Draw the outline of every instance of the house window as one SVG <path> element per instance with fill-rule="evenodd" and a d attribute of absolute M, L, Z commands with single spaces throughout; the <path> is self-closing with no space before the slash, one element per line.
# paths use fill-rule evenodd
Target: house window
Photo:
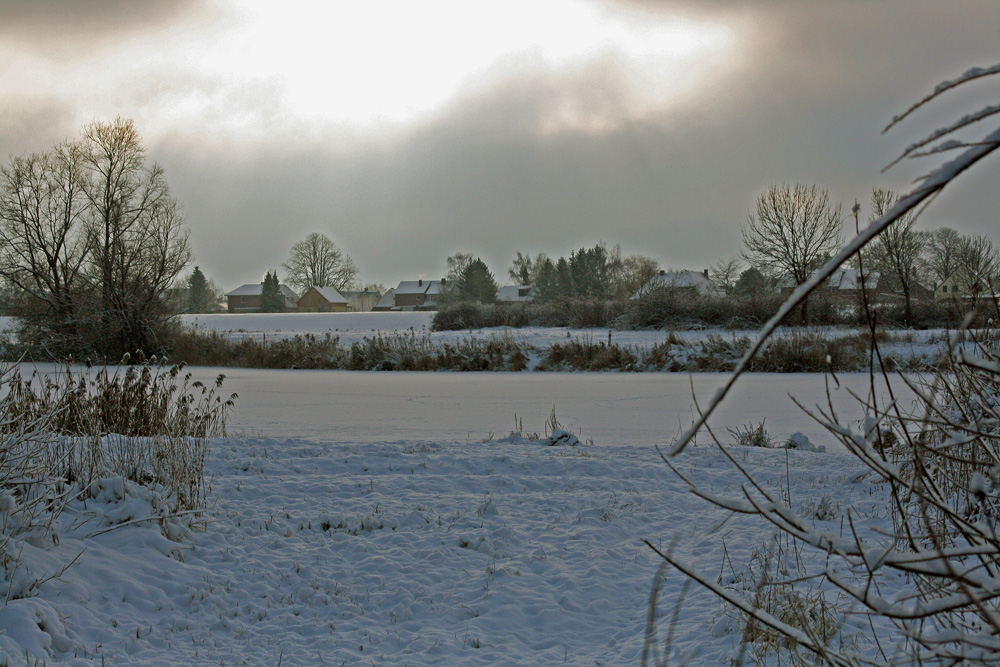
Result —
<path fill-rule="evenodd" d="M 947 285 L 943 285 L 942 288 L 942 293 L 947 293 L 948 291 L 948 287 Z"/>

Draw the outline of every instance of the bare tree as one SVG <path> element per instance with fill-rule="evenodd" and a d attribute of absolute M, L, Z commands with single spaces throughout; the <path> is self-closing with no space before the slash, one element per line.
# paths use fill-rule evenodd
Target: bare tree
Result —
<path fill-rule="evenodd" d="M 518 251 L 513 261 L 511 266 L 508 270 L 508 274 L 511 280 L 517 285 L 530 285 L 532 280 L 534 263 L 530 254 L 525 255 Z"/>
<path fill-rule="evenodd" d="M 165 328 L 172 313 L 165 298 L 167 289 L 189 261 L 190 253 L 181 217 L 158 165 L 147 166 L 145 150 L 132 120 L 119 118 L 110 123 L 96 122 L 85 127 L 83 140 L 62 144 L 46 153 L 13 159 L 0 180 L 0 273 L 30 298 L 19 322 L 29 335 L 21 336 L 45 349 L 50 355 L 89 354 L 120 358 L 124 352 L 155 352 L 163 347 Z"/>
<path fill-rule="evenodd" d="M 959 257 L 963 241 L 962 235 L 954 229 L 947 227 L 942 227 L 930 232 L 925 248 L 924 257 L 925 266 L 933 282 L 933 286 L 936 287 L 949 278 L 958 268 L 960 261 Z"/>
<path fill-rule="evenodd" d="M 968 294 L 974 298 L 994 294 L 997 283 L 997 277 L 1000 272 L 1000 259 L 997 249 L 989 238 L 981 236 L 963 237 L 959 250 L 959 272 L 962 276 L 963 287 Z"/>
<path fill-rule="evenodd" d="M 738 257 L 734 256 L 727 259 L 721 260 L 710 268 L 709 278 L 713 286 L 718 292 L 727 296 L 733 294 L 737 283 L 743 271 L 743 266 Z"/>
<path fill-rule="evenodd" d="M 446 275 L 447 282 L 457 283 L 465 272 L 468 267 L 476 259 L 473 254 L 459 252 L 446 258 L 446 264 L 447 268 Z"/>
<path fill-rule="evenodd" d="M 897 220 L 877 236 L 869 247 L 868 262 L 882 273 L 891 276 L 901 289 L 904 300 L 904 316 L 907 324 L 912 323 L 912 290 L 917 281 L 926 236 L 913 229 L 915 218 L 914 212 L 910 212 Z M 871 202 L 872 210 L 868 220 L 869 224 L 884 216 L 898 199 L 897 195 L 886 189 L 874 188 Z"/>
<path fill-rule="evenodd" d="M 100 346 L 107 354 L 115 355 L 141 350 L 149 352 L 163 345 L 161 327 L 172 315 L 164 300 L 164 293 L 190 260 L 190 250 L 182 217 L 166 183 L 163 170 L 157 164 L 146 167 L 146 152 L 133 120 L 120 117 L 109 123 L 95 122 L 85 127 L 81 148 L 86 171 L 82 188 L 88 202 L 87 223 L 90 279 L 97 287 L 97 325 L 101 333 Z"/>
<path fill-rule="evenodd" d="M 508 270 L 508 274 L 511 280 L 517 285 L 525 286 L 535 284 L 539 272 L 547 257 L 545 253 L 539 252 L 533 260 L 529 253 L 527 255 L 517 252 L 511 266 Z"/>
<path fill-rule="evenodd" d="M 788 277 L 797 286 L 804 284 L 815 269 L 838 249 L 841 239 L 841 207 L 831 205 L 827 191 L 814 186 L 796 185 L 773 185 L 756 200 L 756 215 L 751 213 L 742 229 L 743 255 L 748 262 L 765 272 Z M 801 312 L 803 324 L 808 321 L 807 300 L 801 302 Z"/>
<path fill-rule="evenodd" d="M 659 261 L 647 256 L 637 254 L 624 257 L 621 261 L 611 266 L 614 270 L 611 280 L 612 295 L 621 299 L 627 299 L 636 293 L 654 277 L 659 273 Z"/>
<path fill-rule="evenodd" d="M 317 233 L 311 233 L 304 239 L 294 244 L 291 249 L 288 261 L 282 265 L 286 272 L 286 282 L 302 293 L 313 287 L 333 287 L 339 291 L 351 289 L 356 283 L 358 270 L 353 260 L 325 235 Z"/>
<path fill-rule="evenodd" d="M 79 186 L 82 166 L 79 145 L 64 143 L 45 153 L 13 158 L 0 174 L 0 273 L 16 290 L 30 300 L 22 306 L 33 310 L 42 309 L 37 315 L 44 318 L 52 332 L 59 337 L 75 337 L 76 327 L 75 316 L 76 306 L 74 294 L 81 288 L 81 272 L 86 256 L 86 239 L 82 217 L 86 209 L 86 201 Z"/>

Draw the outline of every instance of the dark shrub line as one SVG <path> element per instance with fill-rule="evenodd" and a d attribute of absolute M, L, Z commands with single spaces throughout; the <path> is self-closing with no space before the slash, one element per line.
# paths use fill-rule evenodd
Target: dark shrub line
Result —
<path fill-rule="evenodd" d="M 345 346 L 337 336 L 309 334 L 269 341 L 252 338 L 233 338 L 221 332 L 186 330 L 176 338 L 172 359 L 193 365 L 285 369 L 371 370 L 386 371 L 595 371 L 640 372 L 658 371 L 679 372 L 730 372 L 752 343 L 748 336 L 711 334 L 696 342 L 684 342 L 671 335 L 664 342 L 648 347 L 620 344 L 587 336 L 569 339 L 540 348 L 507 334 L 436 344 L 425 333 L 377 334 Z M 752 372 L 834 372 L 863 371 L 868 367 L 869 334 L 856 332 L 830 339 L 815 330 L 793 330 L 774 338 L 752 364 Z M 888 360 L 903 369 L 910 369 L 921 360 Z"/>
<path fill-rule="evenodd" d="M 730 297 L 698 294 L 666 289 L 651 292 L 641 298 L 622 301 L 587 300 L 556 300 L 545 303 L 457 303 L 444 305 L 434 315 L 432 330 L 441 331 L 501 327 L 520 328 L 528 326 L 631 329 L 668 328 L 684 329 L 696 325 L 735 329 L 759 327 L 777 312 L 784 298 L 778 294 L 756 294 Z M 819 295 L 810 300 L 811 325 L 850 325 L 865 324 L 860 302 Z M 956 327 L 962 323 L 965 309 L 946 302 L 923 301 L 913 304 L 913 322 L 910 326 L 915 328 Z M 901 302 L 876 307 L 879 326 L 904 326 L 906 316 Z"/>

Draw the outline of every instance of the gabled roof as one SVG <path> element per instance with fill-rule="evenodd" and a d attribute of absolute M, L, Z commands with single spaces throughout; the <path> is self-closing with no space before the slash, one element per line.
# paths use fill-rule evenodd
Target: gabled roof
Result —
<path fill-rule="evenodd" d="M 306 291 L 314 290 L 319 294 L 329 303 L 348 303 L 348 299 L 339 293 L 335 288 L 328 286 L 321 287 L 319 286 L 315 286 Z"/>
<path fill-rule="evenodd" d="M 431 281 L 401 281 L 395 289 L 395 293 L 404 295 L 417 294 L 424 294 L 429 286 Z"/>
<path fill-rule="evenodd" d="M 685 270 L 680 271 L 662 271 L 647 282 L 632 298 L 638 298 L 645 295 L 654 290 L 664 288 L 692 288 L 698 291 L 711 289 L 711 282 L 704 272 Z"/>
<path fill-rule="evenodd" d="M 838 269 L 830 276 L 824 284 L 826 288 L 833 290 L 856 291 L 860 289 L 859 272 L 855 269 Z M 878 271 L 869 271 L 864 278 L 865 288 L 870 290 L 877 288 L 880 276 Z M 795 280 L 787 274 L 778 280 L 777 287 L 781 289 L 790 289 L 796 287 Z"/>
<path fill-rule="evenodd" d="M 382 309 L 387 308 L 391 308 L 395 306 L 395 291 L 393 288 L 389 288 L 385 294 L 381 298 L 375 306 L 375 308 Z"/>
<path fill-rule="evenodd" d="M 827 281 L 827 286 L 832 289 L 847 290 L 860 290 L 860 273 L 855 269 L 839 269 L 833 273 Z M 878 271 L 872 271 L 864 276 L 865 289 L 875 289 L 878 285 L 880 275 Z"/>
<path fill-rule="evenodd" d="M 225 296 L 259 296 L 262 292 L 262 284 L 257 283 L 255 284 L 245 284 L 226 294 Z"/>
<path fill-rule="evenodd" d="M 406 295 L 423 294 L 430 296 L 440 294 L 443 287 L 441 280 L 419 280 L 415 281 L 401 281 L 395 289 L 396 294 Z"/>
<path fill-rule="evenodd" d="M 533 300 L 533 289 L 529 286 L 516 286 L 503 286 L 498 288 L 497 293 L 497 301 L 506 302 L 524 302 Z"/>
<path fill-rule="evenodd" d="M 261 296 L 263 289 L 263 283 L 257 283 L 255 284 L 245 284 L 226 294 L 225 297 L 248 296 Z M 286 300 L 293 302 L 298 301 L 298 295 L 286 285 L 280 283 L 279 289 Z"/>
<path fill-rule="evenodd" d="M 861 288 L 857 269 L 837 269 L 826 280 L 824 287 L 834 290 L 857 291 Z M 879 271 L 869 271 L 865 276 L 865 289 L 874 289 L 878 287 Z M 779 279 L 777 285 L 778 289 L 790 289 L 797 286 L 791 276 L 786 274 Z M 810 278 L 815 275 L 815 271 L 810 274 Z"/>

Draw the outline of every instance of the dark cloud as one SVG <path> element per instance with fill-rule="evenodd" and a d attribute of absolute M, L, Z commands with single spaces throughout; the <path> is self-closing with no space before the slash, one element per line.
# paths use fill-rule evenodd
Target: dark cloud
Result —
<path fill-rule="evenodd" d="M 775 182 L 817 183 L 848 207 L 857 198 L 864 205 L 873 185 L 903 189 L 935 161 L 902 165 L 883 175 L 879 171 L 906 145 L 958 113 L 992 101 L 982 85 L 935 104 L 883 137 L 880 132 L 891 117 L 943 80 L 972 65 L 1000 62 L 996 33 L 1000 12 L 993 0 L 944 3 L 915 0 L 887 2 L 662 2 L 627 0 L 628 5 L 653 16 L 680 11 L 728 23 L 741 40 L 725 74 L 700 88 L 695 98 L 655 111 L 634 104 L 634 83 L 614 59 L 605 58 L 557 71 L 529 59 L 506 63 L 436 115 L 415 126 L 370 137 L 314 127 L 265 140 L 212 134 L 212 119 L 192 118 L 185 128 L 147 140 L 185 208 L 199 265 L 226 289 L 257 279 L 267 270 L 280 268 L 292 243 L 314 230 L 328 234 L 358 262 L 364 279 L 394 284 L 404 278 L 441 276 L 447 256 L 461 250 L 481 255 L 502 280 L 515 251 L 560 255 L 601 240 L 679 268 L 703 268 L 738 251 L 739 229 L 758 192 Z M 929 227 L 947 223 L 968 232 L 995 235 L 1000 196 L 995 189 L 996 158 L 967 175 L 936 203 L 920 224 Z M 0 120 L 0 148 L 27 143 L 23 135 L 39 133 L 51 145 L 45 127 L 65 122 L 66 108 L 53 100 L 34 116 L 23 109 Z M 194 87 L 206 98 L 234 94 L 211 80 L 161 79 L 134 93 L 146 108 L 183 98 Z M 212 107 L 250 114 L 254 96 L 278 98 L 267 89 L 224 100 Z M 281 127 L 280 106 L 258 112 L 271 126 Z M 172 20 L 166 13 L 134 27 Z M 577 123 L 552 124 L 551 119 L 567 117 Z"/>
<path fill-rule="evenodd" d="M 72 138 L 72 127 L 75 110 L 72 105 L 63 100 L 49 98 L 35 101 L 30 105 L 14 104 L 9 101 L 0 101 L 0 156 L 17 155 L 43 151 L 57 143 Z"/>
<path fill-rule="evenodd" d="M 756 98 L 711 122 L 695 117 L 631 121 L 608 133 L 565 132 L 541 137 L 533 129 L 549 103 L 567 93 L 544 85 L 513 81 L 474 102 L 465 103 L 398 143 L 360 151 L 286 151 L 277 146 L 258 155 L 241 155 L 236 161 L 205 159 L 196 170 L 190 164 L 192 150 L 182 149 L 165 161 L 182 199 L 187 202 L 202 267 L 215 267 L 225 284 L 237 285 L 281 264 L 291 243 L 313 230 L 328 234 L 357 260 L 365 279 L 390 283 L 419 274 L 433 278 L 444 272 L 446 256 L 460 250 L 481 255 L 502 278 L 514 253 L 545 251 L 554 257 L 600 241 L 622 244 L 624 252 L 650 254 L 668 267 L 703 268 L 738 251 L 739 227 L 757 194 L 770 183 L 803 181 L 830 188 L 835 199 L 849 205 L 856 197 L 864 203 L 873 185 L 906 186 L 907 174 L 880 176 L 879 170 L 894 154 L 893 144 L 878 135 L 887 109 L 882 98 L 855 99 L 850 114 L 819 99 Z M 991 187 L 984 187 L 944 210 L 964 210 L 961 226 L 982 232 L 995 224 L 981 214 L 996 207 Z"/>
<path fill-rule="evenodd" d="M 73 58 L 83 53 L 137 33 L 159 30 L 191 14 L 204 4 L 203 0 L 102 0 L 73 1 L 59 0 L 4 0 L 0 5 L 0 40 L 16 43 L 22 48 L 54 58 Z"/>

